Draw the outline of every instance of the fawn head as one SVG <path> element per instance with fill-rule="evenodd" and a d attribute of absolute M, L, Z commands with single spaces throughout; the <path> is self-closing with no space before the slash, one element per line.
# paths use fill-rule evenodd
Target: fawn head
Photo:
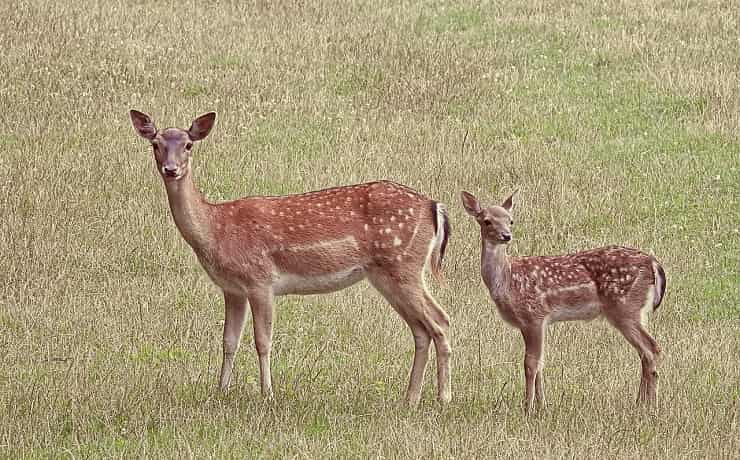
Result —
<path fill-rule="evenodd" d="M 463 190 L 461 194 L 463 205 L 467 213 L 471 215 L 480 224 L 482 238 L 494 244 L 505 244 L 511 241 L 512 237 L 511 228 L 513 225 L 512 213 L 514 196 L 517 192 L 512 193 L 500 206 L 494 206 L 487 208 L 482 208 L 478 200 L 471 194 Z"/>
<path fill-rule="evenodd" d="M 134 110 L 130 110 L 130 116 L 136 132 L 152 144 L 154 156 L 158 171 L 165 181 L 178 180 L 188 174 L 190 169 L 189 161 L 192 153 L 193 143 L 202 139 L 208 135 L 215 123 L 216 113 L 210 112 L 202 115 L 195 119 L 188 130 L 184 130 L 177 128 L 167 128 L 158 132 L 152 120 L 147 114 Z"/>

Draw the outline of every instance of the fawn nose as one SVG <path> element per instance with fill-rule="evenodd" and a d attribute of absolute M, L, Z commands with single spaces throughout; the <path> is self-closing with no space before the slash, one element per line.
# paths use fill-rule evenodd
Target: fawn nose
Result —
<path fill-rule="evenodd" d="M 176 177 L 177 175 L 177 167 L 175 166 L 170 165 L 166 165 L 161 169 L 163 169 L 163 173 L 167 176 L 172 177 Z"/>
<path fill-rule="evenodd" d="M 507 242 L 510 241 L 511 241 L 512 237 L 511 233 L 502 233 L 501 236 L 502 240 Z"/>

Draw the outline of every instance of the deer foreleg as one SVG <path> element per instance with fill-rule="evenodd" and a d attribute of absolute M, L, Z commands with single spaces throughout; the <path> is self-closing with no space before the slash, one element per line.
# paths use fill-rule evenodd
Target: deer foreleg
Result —
<path fill-rule="evenodd" d="M 224 293 L 225 303 L 225 318 L 223 336 L 223 359 L 220 380 L 220 386 L 222 391 L 227 391 L 229 387 L 233 369 L 235 356 L 238 349 L 241 338 L 245 320 L 246 304 L 246 297 L 228 293 Z"/>
<path fill-rule="evenodd" d="M 260 372 L 260 383 L 262 396 L 266 398 L 273 398 L 271 377 L 270 358 L 272 341 L 273 321 L 273 300 L 271 291 L 266 291 L 250 294 L 249 301 L 252 313 L 255 345 L 258 356 Z"/>

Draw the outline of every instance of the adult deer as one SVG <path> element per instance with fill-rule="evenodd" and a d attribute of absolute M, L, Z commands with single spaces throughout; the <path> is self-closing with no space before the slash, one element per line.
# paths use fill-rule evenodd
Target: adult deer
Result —
<path fill-rule="evenodd" d="M 657 377 L 656 366 L 660 347 L 642 326 L 643 316 L 648 310 L 656 310 L 664 297 L 666 282 L 664 270 L 654 257 L 632 248 L 611 246 L 558 256 L 508 257 L 505 246 L 512 240 L 512 213 L 514 194 L 508 197 L 501 206 L 483 208 L 472 194 L 462 191 L 463 208 L 480 224 L 482 244 L 481 269 L 483 279 L 502 318 L 511 325 L 521 330 L 525 344 L 525 404 L 527 412 L 531 411 L 535 400 L 544 405 L 544 388 L 542 378 L 542 359 L 546 326 L 555 321 L 589 320 L 602 315 L 614 326 L 639 353 L 642 365 L 642 375 L 637 402 L 654 402 L 656 397 Z"/>
<path fill-rule="evenodd" d="M 212 111 L 195 119 L 189 129 L 169 128 L 157 131 L 151 117 L 131 109 L 130 116 L 136 132 L 151 143 L 157 168 L 163 179 L 175 224 L 214 283 L 224 291 L 225 319 L 223 337 L 223 360 L 220 378 L 222 391 L 228 389 L 245 319 L 246 305 L 251 307 L 255 344 L 259 362 L 261 390 L 264 397 L 272 397 L 270 362 L 274 297 L 289 294 L 316 294 L 340 290 L 367 278 L 408 324 L 414 337 L 415 351 L 406 397 L 411 406 L 419 402 L 431 340 L 435 345 L 437 357 L 438 397 L 443 403 L 451 399 L 449 365 L 450 347 L 448 337 L 449 317 L 425 288 L 423 270 L 430 265 L 432 273 L 438 278 L 450 232 L 448 220 L 443 206 L 402 185 L 387 181 L 382 181 L 285 196 L 255 196 L 217 204 L 207 202 L 196 187 L 190 165 L 193 144 L 205 138 L 214 126 L 216 115 Z"/>

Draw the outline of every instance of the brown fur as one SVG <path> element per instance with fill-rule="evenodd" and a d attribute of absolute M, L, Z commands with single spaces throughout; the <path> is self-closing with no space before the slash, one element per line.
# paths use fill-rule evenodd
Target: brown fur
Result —
<path fill-rule="evenodd" d="M 247 301 L 251 307 L 263 395 L 271 396 L 270 358 L 274 296 L 289 294 L 312 294 L 336 291 L 367 277 L 411 327 L 416 348 L 407 396 L 408 403 L 415 404 L 419 401 L 429 345 L 433 340 L 437 351 L 439 399 L 450 400 L 448 316 L 427 291 L 423 282 L 423 271 L 433 257 L 432 266 L 439 269 L 443 252 L 440 247 L 447 237 L 437 225 L 442 212 L 435 202 L 400 184 L 384 181 L 328 189 L 296 195 L 248 197 L 229 202 L 215 204 L 205 201 L 193 182 L 190 161 L 192 142 L 206 137 L 215 122 L 215 114 L 207 114 L 196 119 L 188 131 L 171 128 L 158 132 L 149 116 L 131 110 L 132 121 L 138 133 L 152 142 L 157 166 L 163 177 L 175 223 L 211 278 L 224 292 L 226 315 L 224 330 L 224 359 L 220 378 L 222 390 L 228 389 L 235 355 L 240 341 Z"/>
<path fill-rule="evenodd" d="M 652 256 L 631 248 L 612 246 L 559 256 L 509 257 L 506 253 L 506 245 L 511 239 L 513 194 L 500 206 L 482 208 L 475 197 L 464 191 L 462 196 L 465 209 L 481 225 L 482 251 L 482 277 L 504 321 L 521 330 L 525 343 L 525 364 L 526 406 L 529 412 L 535 400 L 544 403 L 544 389 L 541 377 L 541 370 L 545 331 L 548 324 L 555 321 L 588 320 L 602 315 L 621 332 L 640 354 L 643 370 L 638 401 L 655 401 L 657 380 L 656 361 L 661 349 L 641 324 L 642 309 L 649 307 L 654 310 L 662 297 L 665 287 L 665 275 L 661 266 Z"/>

